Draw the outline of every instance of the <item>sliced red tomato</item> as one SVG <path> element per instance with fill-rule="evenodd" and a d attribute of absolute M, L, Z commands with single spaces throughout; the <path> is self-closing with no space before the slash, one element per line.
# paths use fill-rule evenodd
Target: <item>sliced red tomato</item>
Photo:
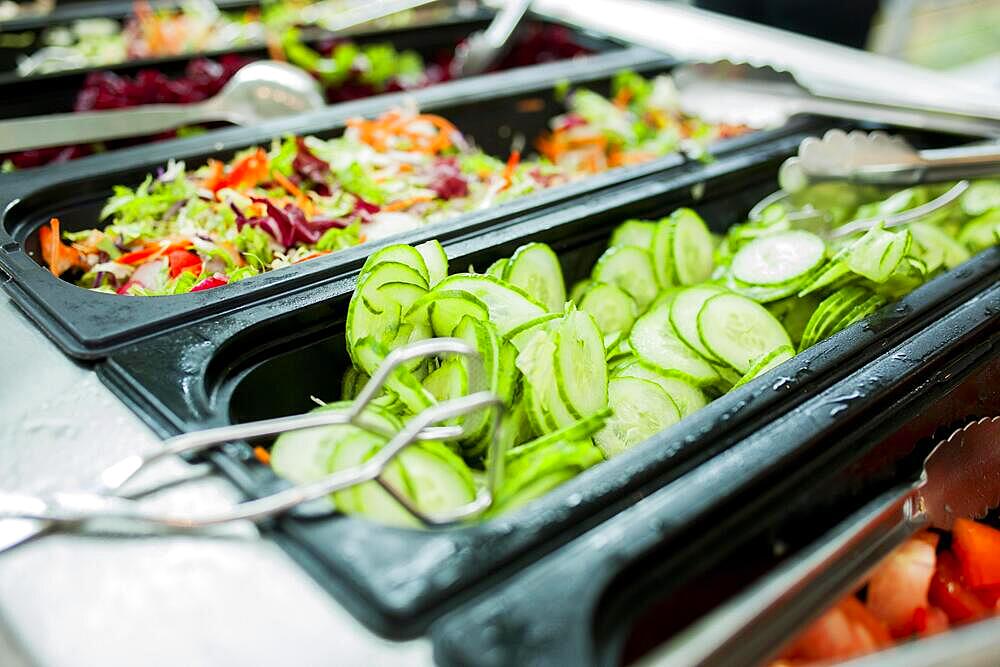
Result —
<path fill-rule="evenodd" d="M 875 570 L 868 584 L 867 607 L 878 618 L 886 623 L 894 637 L 905 637 L 916 631 L 914 614 L 922 609 L 925 618 L 928 602 L 928 589 L 935 570 L 935 549 L 929 541 L 920 536 L 909 540 L 893 552 Z M 917 620 L 921 626 L 923 621 L 918 616 Z"/>
<path fill-rule="evenodd" d="M 202 260 L 194 253 L 183 250 L 176 250 L 169 253 L 168 257 L 169 267 L 169 271 L 171 278 L 175 278 L 185 271 L 190 271 L 196 274 L 200 274 L 202 269 Z"/>
<path fill-rule="evenodd" d="M 955 556 L 949 550 L 938 554 L 936 570 L 929 589 L 929 600 L 944 611 L 952 623 L 957 623 L 976 619 L 988 613 L 988 608 L 973 592 L 966 587 L 962 580 L 961 567 Z"/>
<path fill-rule="evenodd" d="M 191 292 L 201 291 L 217 287 L 228 284 L 228 280 L 225 275 L 217 274 L 201 281 L 191 288 Z"/>
<path fill-rule="evenodd" d="M 1000 586 L 1000 531 L 981 523 L 961 518 L 954 522 L 952 537 L 952 549 L 961 564 L 963 574 L 968 585 L 973 588 Z"/>

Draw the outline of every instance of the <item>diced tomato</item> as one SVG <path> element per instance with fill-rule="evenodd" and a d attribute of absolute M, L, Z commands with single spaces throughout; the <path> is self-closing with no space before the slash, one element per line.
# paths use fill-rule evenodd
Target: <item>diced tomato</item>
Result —
<path fill-rule="evenodd" d="M 169 271 L 171 278 L 175 278 L 185 271 L 190 271 L 196 274 L 200 274 L 202 269 L 202 263 L 200 258 L 195 254 L 191 252 L 182 250 L 176 250 L 168 254 L 169 267 Z"/>
<path fill-rule="evenodd" d="M 902 637 L 914 633 L 914 612 L 928 607 L 928 591 L 935 569 L 935 548 L 926 539 L 916 538 L 909 540 L 887 557 L 875 570 L 868 584 L 867 607 L 878 618 L 886 623 L 894 637 Z"/>
<path fill-rule="evenodd" d="M 952 538 L 952 549 L 961 564 L 963 574 L 968 585 L 973 588 L 1000 586 L 1000 531 L 981 523 L 961 518 L 954 522 Z"/>
<path fill-rule="evenodd" d="M 961 567 L 958 561 L 952 553 L 947 551 L 938 554 L 936 570 L 929 589 L 929 600 L 944 611 L 951 622 L 956 623 L 976 619 L 986 614 L 988 610 L 986 605 L 963 584 L 961 573 Z"/>
<path fill-rule="evenodd" d="M 875 651 L 891 642 L 888 630 L 885 625 L 871 614 L 852 594 L 846 597 L 812 624 L 785 653 L 782 657 L 791 660 L 821 661 L 854 657 Z"/>
<path fill-rule="evenodd" d="M 76 267 L 84 268 L 85 264 L 79 252 L 74 248 L 65 244 L 61 241 L 60 222 L 58 218 L 52 218 L 49 225 L 39 230 L 39 242 L 43 259 L 49 267 L 51 272 L 58 277 L 70 269 Z"/>

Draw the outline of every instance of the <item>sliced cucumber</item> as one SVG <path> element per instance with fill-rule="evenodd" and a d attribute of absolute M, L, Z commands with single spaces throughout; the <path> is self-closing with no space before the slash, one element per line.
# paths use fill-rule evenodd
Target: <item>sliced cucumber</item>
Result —
<path fill-rule="evenodd" d="M 839 320 L 833 324 L 828 335 L 830 336 L 858 322 L 875 313 L 881 306 L 885 304 L 885 299 L 881 296 L 876 294 L 871 296 L 865 301 L 857 306 Z"/>
<path fill-rule="evenodd" d="M 350 506 L 359 514 L 385 525 L 401 527 L 420 527 L 419 521 L 396 501 L 392 496 L 374 480 L 351 488 L 344 492 L 336 494 L 335 502 L 339 508 L 345 511 L 352 511 L 343 506 L 340 499 L 341 495 L 353 492 Z M 414 489 L 400 460 L 400 456 L 387 465 L 381 475 L 382 479 L 412 500 L 416 501 Z M 365 462 L 377 454 L 379 447 L 373 447 L 364 457 Z"/>
<path fill-rule="evenodd" d="M 579 305 L 592 284 L 591 280 L 589 278 L 578 281 L 574 284 L 569 295 L 569 300 L 578 305 Z"/>
<path fill-rule="evenodd" d="M 673 240 L 674 236 L 674 218 L 669 217 L 661 219 L 657 224 L 652 243 L 652 252 L 655 274 L 661 288 L 668 288 L 676 284 L 677 280 L 675 271 L 674 248 Z"/>
<path fill-rule="evenodd" d="M 656 223 L 632 219 L 628 220 L 616 227 L 612 234 L 608 246 L 633 246 L 646 249 L 651 249 L 656 228 Z"/>
<path fill-rule="evenodd" d="M 779 347 L 791 344 L 788 334 L 777 319 L 761 305 L 745 297 L 730 293 L 723 293 L 712 297 L 706 301 L 698 316 L 698 329 L 702 342 L 715 356 L 742 374 L 746 373 L 755 361 Z"/>
<path fill-rule="evenodd" d="M 924 246 L 938 249 L 942 252 L 944 265 L 949 269 L 954 268 L 968 260 L 971 256 L 968 250 L 952 236 L 946 233 L 937 227 L 926 223 L 912 222 L 908 226 L 916 242 Z"/>
<path fill-rule="evenodd" d="M 578 419 L 604 409 L 607 405 L 607 365 L 605 359 L 606 352 L 600 331 L 590 314 L 580 311 L 571 311 L 564 316 L 555 333 L 556 341 L 555 369 L 558 392 L 570 412 Z"/>
<path fill-rule="evenodd" d="M 680 413 L 681 417 L 685 417 L 707 405 L 708 400 L 704 393 L 695 385 L 681 378 L 666 374 L 636 359 L 621 366 L 613 372 L 616 377 L 634 377 L 655 383 L 673 400 Z"/>
<path fill-rule="evenodd" d="M 630 334 L 629 342 L 636 355 L 656 368 L 666 373 L 679 375 L 688 379 L 698 386 L 708 386 L 719 380 L 718 375 L 708 362 L 679 338 L 669 320 L 669 306 L 660 306 L 638 319 Z"/>
<path fill-rule="evenodd" d="M 407 291 L 403 294 L 403 288 L 392 288 L 393 293 L 382 293 L 379 289 L 385 284 L 408 284 L 418 287 L 426 284 L 420 274 L 408 266 L 395 262 L 383 262 L 374 267 L 360 279 L 349 305 L 346 324 L 346 335 L 349 353 L 357 365 L 354 353 L 355 344 L 362 338 L 372 338 L 387 346 L 396 338 L 402 314 L 413 304 L 408 300 L 420 293 L 419 289 Z"/>
<path fill-rule="evenodd" d="M 736 279 L 748 285 L 775 286 L 802 281 L 805 276 L 817 269 L 826 257 L 826 244 L 821 238 L 809 232 L 798 230 L 789 230 L 754 239 L 739 249 L 733 258 L 731 265 L 732 274 Z"/>
<path fill-rule="evenodd" d="M 565 283 L 558 258 L 548 245 L 541 243 L 530 243 L 517 249 L 505 267 L 503 279 L 507 282 L 524 290 L 538 301 L 550 312 L 562 312 L 566 301 Z"/>
<path fill-rule="evenodd" d="M 399 367 L 386 379 L 385 388 L 399 399 L 409 411 L 415 414 L 429 407 L 434 404 L 434 398 L 421 384 L 411 371 L 403 367 Z M 387 349 L 372 339 L 366 338 L 358 342 L 355 348 L 359 366 L 366 371 L 369 375 L 373 375 L 388 353 Z"/>
<path fill-rule="evenodd" d="M 338 442 L 328 457 L 327 466 L 327 473 L 336 472 L 356 468 L 364 462 L 369 453 L 384 445 L 385 440 L 376 442 L 366 437 L 346 438 Z M 339 511 L 350 514 L 359 513 L 361 509 L 357 502 L 356 487 L 351 487 L 345 490 L 332 494 L 331 498 Z"/>
<path fill-rule="evenodd" d="M 413 247 L 403 244 L 396 244 L 382 248 L 369 256 L 359 273 L 358 278 L 359 285 L 362 278 L 373 270 L 376 266 L 386 263 L 393 263 L 405 265 L 420 275 L 422 280 L 418 283 L 426 289 L 430 285 L 429 271 L 421 252 Z"/>
<path fill-rule="evenodd" d="M 795 345 L 799 344 L 811 318 L 819 305 L 820 299 L 814 295 L 809 295 L 805 297 L 791 297 L 768 304 L 767 308 L 782 324 L 788 333 L 790 338 Z"/>
<path fill-rule="evenodd" d="M 481 301 L 488 309 L 491 321 L 495 324 L 500 334 L 505 335 L 518 326 L 540 317 L 546 313 L 545 308 L 534 299 L 518 288 L 492 277 L 469 274 L 456 274 L 445 279 L 435 289 L 467 292 Z"/>
<path fill-rule="evenodd" d="M 652 260 L 648 251 L 632 246 L 616 246 L 608 249 L 598 260 L 593 270 L 592 277 L 594 281 L 618 286 L 630 295 L 636 302 L 640 309 L 644 310 L 656 297 L 658 289 Z"/>
<path fill-rule="evenodd" d="M 532 454 L 540 449 L 554 445 L 560 441 L 580 441 L 588 439 L 604 427 L 605 423 L 612 413 L 610 407 L 557 430 L 550 432 L 535 439 L 508 450 L 506 457 L 508 464 L 521 457 Z"/>
<path fill-rule="evenodd" d="M 714 268 L 714 242 L 711 234 L 701 217 L 691 209 L 683 208 L 674 212 L 671 216 L 674 224 L 672 243 L 675 275 L 680 285 L 693 285 L 709 280 Z"/>
<path fill-rule="evenodd" d="M 489 317 L 489 311 L 484 303 L 467 292 L 449 291 L 439 293 L 429 306 L 429 318 L 431 327 L 435 335 L 445 337 L 453 335 L 455 329 L 463 318 L 468 317 L 482 321 L 487 321 Z"/>
<path fill-rule="evenodd" d="M 817 307 L 808 322 L 800 340 L 800 349 L 805 349 L 828 337 L 832 332 L 832 326 L 855 307 L 867 300 L 871 293 L 868 289 L 856 286 L 848 286 L 835 292 L 822 301 Z"/>
<path fill-rule="evenodd" d="M 778 366 L 795 356 L 795 350 L 790 346 L 782 346 L 769 353 L 754 363 L 743 377 L 733 385 L 734 389 L 744 384 Z"/>
<path fill-rule="evenodd" d="M 720 293 L 724 293 L 724 289 L 708 284 L 682 289 L 677 293 L 669 308 L 669 314 L 670 322 L 683 342 L 710 361 L 719 361 L 705 346 L 701 341 L 698 332 L 698 315 L 707 300 Z"/>
<path fill-rule="evenodd" d="M 471 344 L 478 351 L 482 364 L 470 359 L 461 359 L 466 367 L 469 391 L 473 392 L 496 388 L 499 370 L 500 341 L 495 329 L 489 321 L 477 320 L 470 317 L 464 317 L 454 331 L 455 337 L 460 338 Z M 468 436 L 462 443 L 463 451 L 470 456 L 478 455 L 488 444 L 487 439 L 491 422 L 491 414 L 489 410 L 483 410 L 465 417 Z"/>
<path fill-rule="evenodd" d="M 979 216 L 993 209 L 1000 208 L 1000 182 L 993 180 L 975 181 L 960 197 L 961 208 L 968 216 L 973 217 Z"/>
<path fill-rule="evenodd" d="M 469 468 L 462 459 L 440 442 L 423 442 L 404 449 L 400 454 L 398 459 L 406 474 L 417 505 L 422 511 L 432 514 L 437 514 L 460 507 L 472 501 L 476 494 L 475 486 Z"/>
<path fill-rule="evenodd" d="M 522 324 L 508 332 L 504 337 L 515 345 L 518 351 L 523 350 L 524 346 L 529 342 L 535 332 L 539 330 L 547 329 L 551 322 L 560 319 L 562 315 L 558 313 L 548 313 Z"/>
<path fill-rule="evenodd" d="M 502 280 L 504 278 L 504 274 L 509 263 L 509 258 L 500 258 L 491 264 L 486 271 L 486 275 L 488 275 Z"/>
<path fill-rule="evenodd" d="M 443 360 L 440 367 L 431 372 L 422 382 L 424 388 L 439 402 L 461 397 L 469 394 L 469 380 L 467 370 L 461 359 L 456 356 Z"/>
<path fill-rule="evenodd" d="M 638 315 L 638 307 L 630 295 L 617 286 L 597 283 L 593 285 L 583 298 L 579 305 L 581 310 L 592 315 L 602 333 L 609 334 L 630 330 Z"/>
<path fill-rule="evenodd" d="M 436 240 L 431 240 L 420 244 L 415 247 L 423 259 L 428 274 L 427 277 L 429 287 L 433 288 L 448 275 L 448 263 L 447 256 L 441 244 Z"/>
<path fill-rule="evenodd" d="M 632 377 L 617 377 L 609 381 L 608 392 L 612 414 L 603 429 L 595 434 L 594 441 L 606 457 L 610 458 L 645 440 L 654 434 L 679 421 L 681 417 L 679 410 L 670 397 L 654 382 Z"/>

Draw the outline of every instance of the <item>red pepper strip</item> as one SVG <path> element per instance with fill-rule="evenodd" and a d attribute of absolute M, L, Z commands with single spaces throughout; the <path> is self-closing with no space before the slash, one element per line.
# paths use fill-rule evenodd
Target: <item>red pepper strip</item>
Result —
<path fill-rule="evenodd" d="M 241 190 L 251 188 L 268 179 L 269 175 L 269 162 L 267 154 L 263 148 L 259 148 L 254 152 L 244 157 L 234 164 L 229 172 L 225 173 L 222 163 L 215 161 L 210 162 L 210 175 L 202 182 L 203 186 L 215 192 L 224 188 L 230 188 Z"/>
<path fill-rule="evenodd" d="M 1000 586 L 1000 531 L 984 524 L 961 518 L 954 522 L 952 538 L 952 549 L 960 562 L 967 584 L 973 588 Z"/>
<path fill-rule="evenodd" d="M 989 610 L 961 581 L 961 567 L 958 561 L 952 553 L 945 551 L 938 554 L 935 573 L 929 588 L 929 599 L 931 603 L 941 608 L 947 615 L 951 622 L 961 622 L 975 619 L 987 614 Z"/>
<path fill-rule="evenodd" d="M 514 173 L 520 161 L 521 153 L 517 150 L 513 150 L 510 155 L 503 172 L 503 176 L 505 183 L 505 188 L 511 185 Z"/>
<path fill-rule="evenodd" d="M 202 267 L 202 261 L 196 254 L 183 250 L 176 250 L 169 253 L 168 257 L 169 267 L 169 273 L 171 278 L 175 278 L 185 271 L 191 271 L 197 275 L 201 273 Z"/>
<path fill-rule="evenodd" d="M 143 263 L 144 261 L 158 257 L 164 254 L 168 254 L 174 251 L 187 249 L 192 245 L 190 241 L 184 240 L 171 243 L 165 247 L 158 242 L 154 242 L 148 243 L 139 250 L 124 254 L 115 260 L 117 263 L 130 265 Z"/>
<path fill-rule="evenodd" d="M 193 287 L 192 286 L 191 292 L 201 291 L 217 287 L 228 284 L 228 279 L 223 275 L 217 274 L 201 281 Z"/>

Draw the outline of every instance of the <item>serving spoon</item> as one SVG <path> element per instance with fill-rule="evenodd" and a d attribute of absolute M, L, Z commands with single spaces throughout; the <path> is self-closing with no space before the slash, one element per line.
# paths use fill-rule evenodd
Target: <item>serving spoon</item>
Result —
<path fill-rule="evenodd" d="M 251 125 L 261 121 L 316 110 L 326 105 L 320 85 L 305 71 L 287 63 L 267 60 L 250 63 L 239 70 L 216 96 L 196 104 L 156 104 L 129 109 L 56 114 L 0 121 L 0 153 L 52 146 L 68 145 L 154 134 L 190 124 L 223 121 L 239 125 Z"/>

